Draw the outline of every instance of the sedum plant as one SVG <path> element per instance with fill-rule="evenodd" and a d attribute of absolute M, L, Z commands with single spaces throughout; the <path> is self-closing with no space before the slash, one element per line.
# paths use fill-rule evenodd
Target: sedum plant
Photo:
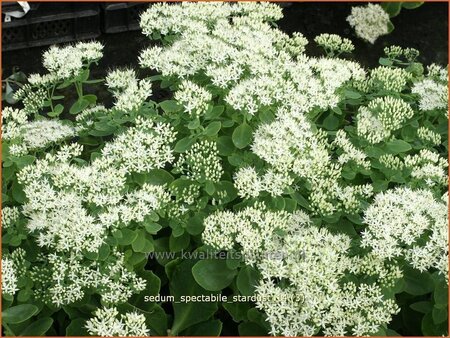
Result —
<path fill-rule="evenodd" d="M 2 108 L 2 149 L 2 251 L 3 328 L 5 335 L 78 335 L 111 336 L 184 335 L 356 335 L 447 335 L 448 243 L 447 192 L 448 114 L 447 68 L 436 65 L 424 66 L 417 61 L 418 51 L 397 46 L 387 47 L 378 67 L 366 70 L 352 58 L 353 42 L 330 33 L 315 38 L 325 55 L 311 58 L 304 51 L 308 42 L 300 32 L 289 36 L 276 28 L 275 22 L 282 17 L 281 8 L 272 3 L 214 3 L 153 4 L 141 17 L 141 30 L 149 39 L 149 46 L 137 57 L 140 67 L 154 74 L 141 79 L 133 68 L 111 70 L 104 80 L 90 78 L 90 70 L 103 56 L 103 45 L 92 41 L 50 48 L 42 57 L 47 74 L 32 74 L 14 97 L 20 104 Z M 102 104 L 90 90 L 104 86 L 111 94 L 113 105 Z M 160 88 L 168 90 L 169 98 L 156 102 L 151 94 Z"/>
<path fill-rule="evenodd" d="M 365 6 L 360 6 L 352 7 L 351 13 L 346 19 L 349 24 L 355 31 L 356 36 L 372 44 L 381 36 L 387 35 L 394 30 L 394 26 L 390 19 L 400 14 L 402 9 L 414 9 L 419 7 L 425 2 L 414 2 L 410 1 L 406 2 L 384 2 L 380 4 L 375 4 L 369 3 Z"/>

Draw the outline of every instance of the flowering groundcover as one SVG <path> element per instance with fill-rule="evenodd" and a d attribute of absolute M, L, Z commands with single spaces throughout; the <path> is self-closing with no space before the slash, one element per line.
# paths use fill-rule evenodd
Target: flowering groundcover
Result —
<path fill-rule="evenodd" d="M 313 335 L 399 335 L 414 326 L 424 335 L 446 335 L 448 303 L 448 201 L 447 186 L 448 102 L 447 69 L 435 64 L 424 66 L 417 61 L 418 50 L 396 46 L 387 47 L 378 67 L 366 70 L 350 57 L 354 47 L 349 39 L 325 33 L 308 42 L 300 32 L 289 36 L 275 27 L 282 14 L 281 7 L 270 3 L 185 3 L 176 5 L 154 4 L 141 16 L 141 28 L 151 45 L 138 56 L 140 66 L 157 74 L 143 78 L 133 69 L 112 69 L 104 80 L 91 78 L 90 71 L 104 55 L 99 42 L 82 42 L 65 46 L 53 46 L 42 55 L 47 74 L 32 74 L 14 97 L 20 104 L 2 110 L 2 251 L 3 328 L 6 335 L 86 335 L 111 336 L 256 334 L 292 336 Z M 86 88 L 105 85 L 114 99 L 114 106 L 106 107 Z M 367 40 L 377 39 L 357 10 L 348 20 L 359 34 L 372 34 Z M 152 87 L 169 89 L 172 98 L 158 102 L 152 100 Z M 305 55 L 306 44 L 313 42 L 324 49 L 321 58 Z M 74 103 L 65 98 L 68 92 L 77 93 Z M 383 13 L 375 25 L 388 24 Z M 369 11 L 380 13 L 374 4 Z"/>

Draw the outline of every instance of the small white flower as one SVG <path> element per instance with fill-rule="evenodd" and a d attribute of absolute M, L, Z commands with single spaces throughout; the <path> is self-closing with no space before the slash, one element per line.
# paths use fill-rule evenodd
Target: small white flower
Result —
<path fill-rule="evenodd" d="M 349 22 L 350 26 L 354 28 L 357 36 L 373 44 L 380 36 L 388 34 L 389 30 L 388 23 L 390 22 L 388 13 L 384 11 L 380 5 L 368 3 L 367 6 L 352 7 L 351 15 L 347 17 L 347 21 Z"/>

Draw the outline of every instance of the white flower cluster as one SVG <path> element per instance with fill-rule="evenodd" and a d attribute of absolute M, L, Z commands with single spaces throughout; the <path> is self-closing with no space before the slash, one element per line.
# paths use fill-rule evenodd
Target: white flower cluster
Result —
<path fill-rule="evenodd" d="M 420 81 L 416 82 L 412 88 L 412 93 L 419 95 L 419 108 L 423 111 L 428 111 L 437 109 L 448 110 L 448 70 L 434 64 L 428 67 L 428 73 L 426 77 Z"/>
<path fill-rule="evenodd" d="M 79 254 L 73 252 L 67 255 L 60 255 L 53 253 L 47 255 L 34 264 L 31 270 L 31 278 L 34 283 L 35 297 L 48 304 L 59 306 L 67 305 L 80 300 L 85 296 L 86 292 L 95 287 L 101 296 L 102 301 L 109 304 L 113 304 L 126 302 L 133 294 L 138 293 L 145 289 L 146 281 L 132 272 L 125 266 L 124 257 L 123 253 L 113 252 L 106 262 L 88 260 Z"/>
<path fill-rule="evenodd" d="M 417 180 L 422 180 L 430 187 L 437 185 L 445 187 L 448 183 L 448 161 L 437 153 L 427 149 L 421 149 L 418 154 L 406 156 L 404 160 L 405 167 L 410 168 L 412 177 Z"/>
<path fill-rule="evenodd" d="M 412 74 L 401 68 L 394 68 L 381 66 L 371 70 L 370 75 L 368 82 L 369 87 L 380 89 L 383 89 L 394 92 L 402 92 L 404 89 L 407 83 L 411 78 Z"/>
<path fill-rule="evenodd" d="M 8 254 L 3 254 L 1 263 L 2 279 L 2 292 L 7 295 L 12 296 L 19 290 L 19 280 L 24 274 L 26 270 L 25 259 L 25 251 L 21 248 L 16 248 L 12 253 Z"/>
<path fill-rule="evenodd" d="M 25 124 L 21 127 L 21 133 L 23 136 L 23 140 L 27 147 L 31 150 L 41 149 L 47 147 L 47 146 L 75 136 L 75 131 L 73 127 L 66 125 L 61 122 L 57 120 L 41 120 L 37 121 L 33 121 Z"/>
<path fill-rule="evenodd" d="M 223 170 L 216 143 L 215 141 L 202 140 L 196 143 L 187 151 L 181 154 L 175 166 L 179 172 L 184 173 L 189 179 L 196 180 L 200 182 L 204 182 L 208 180 L 215 182 L 218 182 L 223 174 Z"/>
<path fill-rule="evenodd" d="M 73 78 L 80 74 L 84 66 L 97 61 L 103 56 L 103 46 L 101 43 L 92 41 L 93 42 L 80 42 L 74 45 L 69 45 L 64 47 L 52 46 L 43 54 L 43 65 L 49 72 L 49 74 L 42 75 L 38 74 L 33 74 L 30 78 L 30 84 L 37 86 L 47 86 L 56 82 Z"/>
<path fill-rule="evenodd" d="M 417 130 L 417 135 L 420 139 L 433 145 L 440 145 L 441 143 L 441 135 L 438 133 L 426 127 L 419 127 Z"/>
<path fill-rule="evenodd" d="M 260 193 L 260 192 L 264 190 L 261 179 L 256 171 L 254 167 L 242 167 L 235 173 L 234 180 L 234 185 L 238 191 L 238 195 L 243 198 L 250 198 L 257 197 Z"/>
<path fill-rule="evenodd" d="M 289 214 L 283 211 L 275 212 L 265 211 L 263 205 L 257 205 L 257 207 L 249 207 L 239 212 L 235 213 L 228 211 L 219 211 L 207 217 L 204 222 L 205 229 L 202 235 L 203 241 L 217 249 L 226 250 L 230 250 L 234 248 L 239 248 L 243 255 L 246 264 L 253 265 L 261 259 L 261 255 L 265 254 L 269 248 L 268 246 L 273 240 L 274 233 L 278 231 L 281 233 L 289 229 Z"/>
<path fill-rule="evenodd" d="M 355 49 L 353 44 L 350 39 L 343 38 L 338 35 L 334 34 L 323 33 L 315 37 L 314 41 L 320 46 L 328 53 L 332 55 L 336 54 L 337 55 L 344 53 L 350 53 Z"/>
<path fill-rule="evenodd" d="M 102 105 L 98 104 L 100 105 L 95 105 L 85 109 L 81 112 L 75 116 L 76 123 L 76 127 L 75 127 L 78 132 L 81 132 L 93 126 L 97 117 L 108 115 L 112 111 L 106 108 Z"/>
<path fill-rule="evenodd" d="M 114 142 L 107 143 L 102 150 L 103 159 L 117 163 L 119 168 L 128 172 L 145 172 L 157 168 L 162 168 L 167 162 L 171 163 L 174 158 L 172 152 L 171 142 L 174 142 L 176 133 L 169 124 L 156 122 L 142 118 L 136 118 L 136 127 L 127 129 L 126 131 L 116 137 Z"/>
<path fill-rule="evenodd" d="M 173 159 L 170 143 L 175 137 L 170 127 L 164 124 L 155 124 L 150 121 L 138 119 L 136 128 L 129 128 L 112 142 L 107 143 L 102 150 L 101 155 L 88 166 L 80 166 L 69 163 L 72 158 L 81 154 L 82 148 L 76 144 L 63 148 L 54 155 L 47 154 L 45 158 L 37 161 L 35 165 L 25 167 L 19 174 L 19 181 L 24 184 L 24 190 L 28 200 L 23 209 L 23 213 L 31 219 L 27 226 L 30 231 L 38 233 L 38 242 L 40 246 L 52 247 L 58 251 L 70 251 L 79 252 L 83 250 L 95 252 L 103 242 L 105 230 L 123 220 L 141 220 L 148 213 L 160 207 L 168 198 L 166 194 L 160 187 L 144 186 L 141 190 L 125 194 L 125 175 L 134 172 L 143 172 L 162 167 Z M 106 209 L 103 214 L 91 215 L 83 203 L 89 203 Z"/>
<path fill-rule="evenodd" d="M 143 222 L 145 217 L 153 211 L 161 209 L 164 206 L 170 201 L 170 195 L 163 186 L 157 186 L 146 183 L 138 190 L 126 194 L 121 204 L 107 207 L 105 211 L 99 214 L 99 219 L 103 225 L 113 228 L 123 224 L 128 224 L 132 221 L 139 222 Z"/>
<path fill-rule="evenodd" d="M 201 87 L 193 82 L 188 80 L 184 80 L 180 85 L 178 90 L 175 92 L 174 97 L 184 108 L 187 113 L 194 117 L 198 117 L 207 112 L 208 106 L 212 99 L 212 95 L 205 89 Z"/>
<path fill-rule="evenodd" d="M 368 3 L 367 6 L 352 7 L 351 15 L 347 17 L 347 21 L 349 22 L 350 26 L 354 28 L 357 36 L 373 44 L 381 36 L 389 33 L 389 24 L 390 22 L 388 13 L 384 11 L 380 5 Z"/>
<path fill-rule="evenodd" d="M 395 45 L 393 45 L 384 48 L 384 52 L 386 56 L 390 59 L 398 59 L 402 57 L 403 57 L 409 62 L 414 62 L 416 59 L 420 54 L 420 53 L 417 49 L 413 48 L 403 48 L 399 46 Z"/>
<path fill-rule="evenodd" d="M 19 208 L 14 206 L 13 207 L 3 206 L 1 212 L 1 225 L 3 229 L 6 229 L 12 227 L 16 222 L 19 218 L 21 213 Z"/>
<path fill-rule="evenodd" d="M 41 87 L 37 88 L 33 88 L 30 84 L 26 84 L 19 88 L 13 95 L 14 99 L 18 101 L 21 100 L 23 104 L 23 111 L 29 114 L 35 114 L 39 112 L 43 108 L 45 104 L 45 99 L 48 94 L 46 90 Z"/>
<path fill-rule="evenodd" d="M 2 281 L 2 293 L 9 295 L 13 295 L 19 290 L 17 285 L 18 277 L 14 262 L 11 258 L 3 257 L 1 261 Z"/>
<path fill-rule="evenodd" d="M 118 69 L 111 72 L 107 75 L 106 82 L 107 86 L 113 93 L 116 99 L 115 106 L 117 110 L 123 111 L 128 113 L 139 109 L 148 97 L 152 95 L 152 86 L 151 81 L 147 79 L 139 80 L 136 77 L 134 70 L 126 69 L 122 70 Z"/>
<path fill-rule="evenodd" d="M 274 43 L 278 50 L 282 50 L 286 52 L 292 56 L 296 58 L 300 56 L 304 53 L 306 45 L 308 44 L 308 40 L 302 34 L 298 32 L 294 32 L 291 37 L 284 33 L 280 31 L 279 34 L 279 39 Z"/>
<path fill-rule="evenodd" d="M 357 118 L 357 131 L 359 136 L 374 144 L 382 141 L 390 137 L 394 131 L 400 129 L 407 120 L 413 117 L 414 112 L 410 105 L 401 99 L 395 98 L 390 96 L 374 98 L 367 106 L 360 106 Z"/>
<path fill-rule="evenodd" d="M 109 337 L 117 336 L 122 337 L 128 336 L 137 337 L 149 336 L 149 330 L 146 325 L 145 320 L 145 316 L 136 312 L 128 312 L 119 316 L 119 311 L 114 307 L 98 308 L 94 313 L 95 316 L 87 321 L 85 326 L 90 335 L 94 336 Z"/>
<path fill-rule="evenodd" d="M 383 154 L 379 159 L 380 163 L 389 169 L 396 170 L 408 169 L 412 179 L 410 184 L 418 183 L 422 186 L 430 187 L 445 187 L 448 183 L 448 176 L 447 171 L 448 165 L 448 161 L 437 153 L 427 149 L 422 149 L 416 154 L 408 155 L 403 158 L 389 154 Z"/>
<path fill-rule="evenodd" d="M 132 221 L 142 222 L 146 215 L 161 208 L 169 201 L 170 197 L 163 186 L 155 186 L 148 184 L 130 191 L 126 188 L 126 176 L 136 172 L 142 172 L 161 167 L 173 159 L 172 151 L 170 145 L 174 138 L 174 132 L 168 125 L 137 118 L 135 127 L 131 127 L 103 147 L 101 154 L 88 164 L 82 165 L 77 164 L 72 160 L 82 154 L 82 147 L 77 144 L 62 147 L 54 154 L 47 153 L 43 158 L 24 168 L 18 174 L 19 182 L 23 185 L 27 201 L 23 206 L 23 213 L 29 220 L 25 227 L 36 236 L 37 244 L 42 247 L 48 247 L 53 253 L 41 257 L 44 266 L 37 265 L 33 271 L 36 285 L 43 300 L 59 306 L 77 301 L 83 297 L 86 289 L 96 288 L 104 301 L 109 303 L 124 302 L 133 294 L 144 289 L 146 282 L 125 268 L 124 256 L 116 252 L 114 261 L 105 262 L 85 260 L 84 253 L 98 254 L 108 232 L 127 225 Z"/>
<path fill-rule="evenodd" d="M 243 198 L 248 198 L 257 197 L 262 191 L 266 191 L 273 196 L 281 196 L 287 188 L 293 184 L 293 179 L 288 172 L 280 172 L 273 169 L 268 169 L 260 178 L 253 167 L 241 167 L 235 174 L 234 181 L 235 179 L 235 186 L 238 191 L 238 195 Z"/>
<path fill-rule="evenodd" d="M 283 62 L 270 62 L 270 69 L 267 73 L 247 78 L 238 83 L 226 96 L 226 100 L 234 109 L 248 112 L 250 114 L 255 114 L 261 107 L 270 106 L 281 106 L 286 105 L 295 110 L 306 112 L 317 107 L 324 110 L 337 105 L 340 100 L 337 90 L 344 84 L 352 80 L 361 80 L 365 79 L 365 73 L 359 64 L 344 60 L 327 58 L 317 59 L 305 57 L 294 62 L 287 60 Z"/>
<path fill-rule="evenodd" d="M 339 130 L 336 132 L 336 136 L 333 142 L 334 145 L 339 148 L 342 149 L 342 153 L 339 155 L 338 159 L 339 163 L 344 164 L 350 161 L 352 161 L 358 165 L 365 169 L 370 169 L 370 162 L 367 158 L 367 155 L 362 151 L 356 148 L 351 142 L 347 136 L 346 132 L 343 130 Z"/>
<path fill-rule="evenodd" d="M 430 191 L 424 190 L 413 190 L 409 188 L 401 187 L 377 194 L 374 201 L 364 213 L 364 223 L 369 226 L 362 232 L 362 246 L 371 248 L 373 253 L 377 256 L 384 259 L 392 259 L 396 257 L 404 257 L 413 267 L 422 271 L 432 268 L 437 269 L 443 276 L 448 277 L 448 201 L 443 202 L 435 199 Z M 428 240 L 423 241 L 424 237 Z"/>
<path fill-rule="evenodd" d="M 401 170 L 404 168 L 404 164 L 403 160 L 399 157 L 391 154 L 384 154 L 379 157 L 379 159 L 380 163 L 386 167 L 386 168 L 394 170 Z"/>
<path fill-rule="evenodd" d="M 3 139 L 11 139 L 16 138 L 20 136 L 20 126 L 26 123 L 28 115 L 24 110 L 14 109 L 11 107 L 5 107 L 2 112 L 2 135 Z"/>
<path fill-rule="evenodd" d="M 58 143 L 70 138 L 74 137 L 76 133 L 74 128 L 57 120 L 38 120 L 29 122 L 27 113 L 23 110 L 13 109 L 9 107 L 5 107 L 2 112 L 2 131 L 3 139 L 8 141 L 10 145 L 10 151 L 12 155 L 20 156 L 32 151 L 40 150 L 44 149 L 50 145 Z"/>
<path fill-rule="evenodd" d="M 277 177 L 278 187 L 274 195 L 278 195 L 282 191 L 281 182 L 285 188 L 292 184 L 290 173 L 307 180 L 311 186 L 310 201 L 315 211 L 325 214 L 332 214 L 339 210 L 355 211 L 359 208 L 361 199 L 372 196 L 372 185 L 350 186 L 341 185 L 340 180 L 343 162 L 354 160 L 363 167 L 367 167 L 364 154 L 349 143 L 339 137 L 337 141 L 344 150 L 344 153 L 338 162 L 332 161 L 329 152 L 329 144 L 323 132 L 315 132 L 304 114 L 298 111 L 282 108 L 278 110 L 276 120 L 271 123 L 262 125 L 255 131 L 252 151 L 271 166 L 278 173 Z M 247 195 L 243 190 L 242 195 Z"/>
<path fill-rule="evenodd" d="M 257 19 L 255 14 L 266 6 L 278 7 L 272 4 L 261 6 L 255 6 L 256 13 L 245 12 L 236 18 L 232 9 L 241 5 L 237 4 L 210 5 L 210 10 L 220 7 L 213 14 L 224 18 L 219 19 L 215 16 L 201 16 L 191 11 L 190 6 L 178 6 L 171 12 L 166 9 L 167 5 L 153 6 L 143 16 L 141 24 L 144 31 L 167 33 L 174 30 L 180 33 L 168 47 L 152 47 L 143 51 L 140 57 L 141 66 L 155 69 L 164 76 L 175 77 L 182 79 L 201 73 L 209 77 L 213 85 L 222 88 L 231 88 L 225 100 L 235 109 L 254 114 L 263 106 L 287 104 L 305 112 L 316 106 L 324 109 L 336 105 L 339 100 L 336 90 L 345 83 L 351 80 L 363 80 L 366 74 L 359 64 L 341 59 L 310 59 L 300 53 L 304 48 L 306 42 L 302 36 L 296 35 L 290 38 L 268 24 Z M 197 7 L 200 13 L 209 5 L 203 4 Z M 293 53 L 297 58 L 296 62 L 292 58 Z M 152 18 L 153 22 L 149 22 L 148 17 Z M 204 29 L 197 29 L 200 24 Z"/>
<path fill-rule="evenodd" d="M 256 288 L 257 306 L 266 313 L 271 327 L 271 335 L 296 336 L 308 336 L 322 332 L 326 335 L 343 336 L 347 334 L 366 335 L 375 333 L 381 325 L 390 322 L 392 315 L 399 311 L 394 300 L 383 297 L 382 286 L 391 283 L 402 275 L 398 268 L 385 268 L 383 262 L 372 256 L 359 257 L 349 255 L 351 239 L 345 235 L 333 235 L 324 228 L 320 229 L 312 226 L 309 217 L 302 212 L 291 213 L 266 211 L 261 204 L 238 212 L 220 211 L 207 217 L 205 221 L 204 242 L 218 249 L 225 250 L 237 249 L 241 251 L 246 263 L 254 266 L 262 274 L 262 279 Z M 342 280 L 348 273 L 379 277 L 378 282 L 351 282 Z"/>
<path fill-rule="evenodd" d="M 163 3 L 159 3 L 152 6 L 145 12 L 141 15 L 141 27 L 145 35 L 150 36 L 154 33 L 159 33 L 163 35 L 174 34 L 187 34 L 197 32 L 204 32 L 208 30 L 208 26 L 212 25 L 218 21 L 226 19 L 231 16 L 236 17 L 244 16 L 257 21 L 274 21 L 282 18 L 282 12 L 280 7 L 269 3 L 263 3 L 239 2 L 233 5 L 226 3 L 200 3 L 184 2 L 177 6 L 173 6 Z"/>

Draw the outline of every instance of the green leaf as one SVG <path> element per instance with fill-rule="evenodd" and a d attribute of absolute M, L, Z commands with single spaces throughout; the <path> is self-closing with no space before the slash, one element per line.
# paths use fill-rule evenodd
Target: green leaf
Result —
<path fill-rule="evenodd" d="M 140 230 L 142 231 L 139 231 L 137 236 L 131 244 L 132 245 L 132 249 L 136 252 L 146 252 L 142 250 L 145 248 L 146 242 L 146 234 L 144 230 Z"/>
<path fill-rule="evenodd" d="M 234 321 L 238 323 L 242 321 L 247 319 L 247 313 L 251 306 L 248 302 L 226 302 L 228 303 L 223 303 L 222 305 L 227 311 L 231 316 L 233 320 Z"/>
<path fill-rule="evenodd" d="M 28 289 L 23 289 L 18 292 L 17 296 L 17 300 L 22 303 L 24 303 L 28 301 L 32 294 L 32 293 L 31 289 L 30 289 L 26 288 Z"/>
<path fill-rule="evenodd" d="M 68 80 L 65 80 L 64 82 L 56 87 L 58 89 L 62 89 L 66 88 L 72 84 L 72 81 Z"/>
<path fill-rule="evenodd" d="M 195 264 L 192 270 L 193 275 L 198 284 L 207 290 L 212 291 L 219 291 L 227 287 L 233 280 L 236 275 L 237 271 L 235 270 L 229 269 L 224 259 L 206 259 L 200 261 Z"/>
<path fill-rule="evenodd" d="M 129 303 L 132 304 L 142 310 L 147 311 L 152 311 L 155 304 L 151 300 L 144 296 L 153 297 L 157 296 L 160 292 L 161 285 L 161 281 L 159 277 L 155 275 L 152 271 L 143 270 L 138 272 L 137 271 L 137 275 L 142 278 L 146 281 L 146 288 L 139 294 L 134 295 L 129 299 Z"/>
<path fill-rule="evenodd" d="M 351 99 L 357 99 L 361 98 L 361 94 L 353 90 L 345 90 L 344 93 L 345 97 Z"/>
<path fill-rule="evenodd" d="M 210 293 L 199 286 L 196 282 L 192 275 L 192 269 L 195 262 L 194 260 L 186 260 L 174 267 L 170 280 L 170 289 L 171 293 L 175 298 L 176 302 L 173 303 L 174 313 L 174 319 L 172 327 L 168 335 L 176 335 L 181 331 L 189 327 L 207 320 L 217 311 L 217 304 L 210 302 L 180 302 L 181 297 L 194 296 L 209 295 Z"/>
<path fill-rule="evenodd" d="M 395 27 L 391 21 L 390 20 L 387 24 L 388 29 L 388 33 L 391 33 L 395 28 Z"/>
<path fill-rule="evenodd" d="M 172 113 L 180 111 L 182 107 L 179 105 L 178 105 L 177 101 L 173 100 L 168 100 L 164 101 L 159 104 L 162 109 L 165 113 Z"/>
<path fill-rule="evenodd" d="M 406 9 L 415 9 L 421 6 L 425 2 L 400 2 L 402 3 L 402 7 Z"/>
<path fill-rule="evenodd" d="M 157 223 L 151 222 L 147 223 L 145 223 L 145 230 L 149 233 L 153 235 L 157 234 L 157 233 L 161 228 L 162 230 L 162 226 Z"/>
<path fill-rule="evenodd" d="M 383 66 L 392 66 L 393 62 L 393 61 L 388 58 L 381 57 L 380 59 L 379 57 L 379 64 Z"/>
<path fill-rule="evenodd" d="M 337 130 L 337 129 L 339 125 L 339 118 L 332 114 L 330 114 L 324 119 L 323 124 L 323 126 L 328 130 Z"/>
<path fill-rule="evenodd" d="M 170 184 L 174 179 L 174 177 L 168 172 L 162 169 L 151 169 L 146 176 L 146 183 L 152 184 L 155 185 L 161 185 Z"/>
<path fill-rule="evenodd" d="M 430 312 L 425 315 L 422 320 L 421 326 L 422 332 L 424 336 L 440 336 L 444 335 L 446 336 L 447 327 L 448 326 L 442 323 L 440 324 L 434 324 L 432 313 Z"/>
<path fill-rule="evenodd" d="M 439 324 L 446 322 L 446 321 L 448 317 L 448 312 L 447 308 L 442 309 L 440 308 L 434 307 L 432 311 L 432 316 L 434 324 L 438 325 Z"/>
<path fill-rule="evenodd" d="M 387 141 L 386 148 L 389 153 L 396 154 L 406 152 L 412 149 L 411 145 L 409 143 L 402 140 L 395 139 L 388 142 Z"/>
<path fill-rule="evenodd" d="M 69 113 L 73 115 L 77 114 L 85 109 L 89 106 L 90 102 L 87 100 L 83 98 L 80 98 L 72 105 L 69 111 Z"/>
<path fill-rule="evenodd" d="M 199 213 L 196 213 L 193 217 L 188 220 L 186 226 L 186 230 L 189 234 L 193 235 L 197 235 L 201 233 L 203 231 L 204 227 L 203 222 L 204 216 Z"/>
<path fill-rule="evenodd" d="M 91 105 L 95 105 L 97 101 L 97 96 L 92 94 L 87 94 L 89 95 L 84 95 L 83 98 L 84 100 L 88 101 Z"/>
<path fill-rule="evenodd" d="M 433 291 L 434 287 L 434 283 L 433 280 L 428 272 L 421 272 L 417 270 L 407 267 L 404 268 L 405 291 L 410 294 L 415 296 L 424 295 Z"/>
<path fill-rule="evenodd" d="M 232 154 L 235 149 L 232 139 L 230 136 L 220 136 L 217 140 L 217 146 L 219 153 L 219 155 L 224 156 L 228 156 Z"/>
<path fill-rule="evenodd" d="M 420 301 L 410 305 L 410 308 L 417 312 L 425 314 L 432 311 L 433 307 L 432 303 L 428 301 Z"/>
<path fill-rule="evenodd" d="M 22 304 L 11 307 L 7 309 L 2 312 L 2 318 L 4 323 L 11 324 L 16 324 L 21 323 L 25 321 L 33 316 L 38 313 L 39 310 L 37 306 L 30 304 Z"/>
<path fill-rule="evenodd" d="M 24 204 L 26 200 L 26 196 L 24 191 L 22 185 L 18 183 L 17 179 L 14 179 L 12 185 L 12 196 L 14 200 L 20 204 Z"/>
<path fill-rule="evenodd" d="M 214 107 L 205 114 L 205 118 L 209 120 L 214 119 L 220 116 L 223 112 L 225 108 L 222 104 L 221 106 L 216 106 Z"/>
<path fill-rule="evenodd" d="M 32 323 L 27 327 L 19 334 L 22 336 L 42 336 L 49 330 L 53 323 L 53 319 L 49 317 L 43 317 L 45 318 L 41 318 L 36 321 Z"/>
<path fill-rule="evenodd" d="M 250 322 L 242 322 L 238 327 L 239 335 L 242 336 L 266 336 L 268 335 L 266 330 L 262 327 L 256 323 Z"/>
<path fill-rule="evenodd" d="M 100 140 L 96 138 L 88 136 L 87 136 L 79 139 L 78 142 L 79 143 L 84 145 L 95 146 L 99 145 L 99 142 Z"/>
<path fill-rule="evenodd" d="M 76 81 L 84 82 L 84 81 L 88 80 L 90 73 L 90 71 L 88 67 L 87 69 L 85 69 L 76 77 Z"/>
<path fill-rule="evenodd" d="M 213 182 L 208 180 L 205 185 L 205 190 L 209 195 L 213 195 L 216 190 Z"/>
<path fill-rule="evenodd" d="M 190 235 L 186 232 L 185 232 L 181 235 L 176 237 L 172 234 L 169 239 L 169 247 L 171 252 L 179 252 L 185 249 L 189 246 L 190 240 Z"/>
<path fill-rule="evenodd" d="M 221 122 L 217 121 L 213 122 L 211 122 L 206 128 L 204 132 L 206 136 L 213 136 L 217 134 L 221 128 Z"/>
<path fill-rule="evenodd" d="M 190 137 L 186 137 L 181 139 L 176 143 L 176 144 L 174 148 L 174 152 L 181 153 L 185 152 L 187 150 L 195 143 L 195 139 Z"/>
<path fill-rule="evenodd" d="M 201 126 L 201 122 L 200 122 L 199 118 L 197 118 L 191 121 L 187 124 L 188 129 L 192 130 L 196 130 L 197 129 Z"/>
<path fill-rule="evenodd" d="M 222 323 L 220 320 L 214 319 L 216 320 L 211 320 L 194 325 L 183 331 L 183 336 L 189 336 L 193 337 L 202 336 L 220 336 L 220 335 L 222 328 Z"/>
<path fill-rule="evenodd" d="M 35 160 L 36 159 L 34 156 L 30 155 L 26 155 L 15 158 L 13 160 L 19 170 L 23 168 L 28 165 L 32 164 Z"/>
<path fill-rule="evenodd" d="M 81 318 L 77 318 L 73 320 L 72 320 L 70 324 L 67 326 L 66 331 L 66 336 L 88 336 L 89 334 L 86 329 L 85 327 L 86 323 L 86 320 Z"/>
<path fill-rule="evenodd" d="M 139 232 L 130 230 L 131 229 L 123 228 L 125 229 L 121 229 L 122 237 L 120 238 L 118 238 L 118 243 L 121 245 L 129 245 L 133 243 L 138 235 L 138 233 Z"/>
<path fill-rule="evenodd" d="M 402 5 L 402 2 L 385 2 L 381 4 L 381 5 L 386 12 L 388 13 L 390 18 L 397 16 L 400 13 Z"/>
<path fill-rule="evenodd" d="M 106 260 L 108 257 L 110 253 L 110 246 L 108 244 L 104 243 L 103 243 L 101 247 L 99 248 L 98 255 L 98 259 L 102 261 Z"/>
<path fill-rule="evenodd" d="M 433 296 L 435 304 L 435 306 L 440 308 L 444 308 L 448 306 L 448 287 L 447 283 L 443 280 L 437 282 L 435 288 Z"/>
<path fill-rule="evenodd" d="M 48 116 L 53 117 L 59 116 L 63 111 L 64 110 L 64 106 L 62 104 L 58 104 L 54 107 L 53 111 L 48 113 Z"/>
<path fill-rule="evenodd" d="M 104 79 L 93 79 L 91 80 L 87 80 L 82 83 L 92 84 L 95 84 L 100 83 L 104 81 Z"/>
<path fill-rule="evenodd" d="M 237 127 L 233 132 L 232 136 L 232 140 L 234 144 L 238 149 L 242 149 L 249 145 L 251 143 L 252 139 L 252 130 L 250 126 L 246 123 L 244 121 L 244 123 Z"/>
<path fill-rule="evenodd" d="M 259 272 L 253 268 L 249 266 L 244 266 L 239 272 L 237 279 L 237 286 L 241 294 L 245 296 L 252 296 L 255 292 L 255 288 L 258 283 L 260 276 Z"/>
<path fill-rule="evenodd" d="M 275 118 L 274 114 L 269 110 L 262 110 L 258 115 L 259 118 L 261 122 L 266 123 L 271 123 Z"/>
<path fill-rule="evenodd" d="M 308 210 L 312 210 L 309 203 L 300 193 L 296 192 L 292 194 L 291 195 L 291 196 L 299 205 Z"/>

